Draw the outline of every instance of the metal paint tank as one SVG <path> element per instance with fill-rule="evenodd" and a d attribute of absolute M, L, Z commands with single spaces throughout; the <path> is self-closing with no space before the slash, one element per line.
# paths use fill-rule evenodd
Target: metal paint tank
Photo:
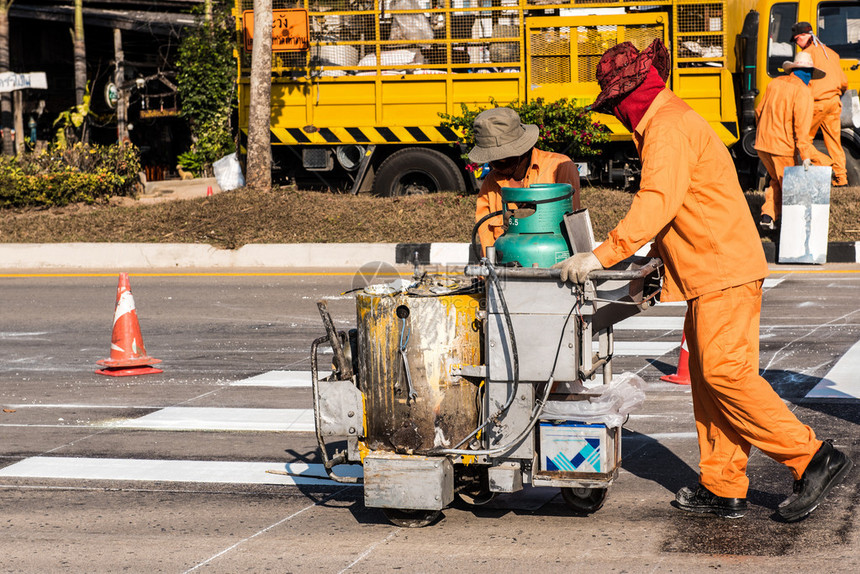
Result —
<path fill-rule="evenodd" d="M 535 265 L 542 268 L 548 268 L 570 256 L 568 244 L 562 232 L 564 225 L 563 215 L 572 210 L 571 197 L 572 186 L 568 184 L 535 184 L 527 188 L 500 188 L 504 205 L 515 203 L 519 209 L 534 208 L 534 213 L 526 217 L 511 217 L 506 233 L 495 241 L 497 263 L 502 264 L 518 263 L 521 267 L 531 267 Z"/>
<path fill-rule="evenodd" d="M 482 304 L 482 293 L 469 293 L 471 280 L 464 279 L 435 281 L 432 285 L 424 283 L 405 292 L 396 292 L 393 288 L 381 285 L 369 286 L 356 295 L 358 367 L 359 385 L 365 396 L 366 444 L 372 450 L 388 450 L 406 454 L 453 446 L 478 426 L 478 381 L 451 375 L 452 367 L 459 364 L 481 365 L 481 336 L 475 314 Z M 416 397 L 410 398 L 406 364 Z"/>

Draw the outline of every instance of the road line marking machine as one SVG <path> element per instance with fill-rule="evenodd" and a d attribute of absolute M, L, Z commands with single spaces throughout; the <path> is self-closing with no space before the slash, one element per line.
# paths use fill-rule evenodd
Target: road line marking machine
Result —
<path fill-rule="evenodd" d="M 365 506 L 382 509 L 390 521 L 403 527 L 431 524 L 456 497 L 470 504 L 485 504 L 497 493 L 515 493 L 526 485 L 561 488 L 564 501 L 577 513 L 587 514 L 599 510 L 620 466 L 621 426 L 627 414 L 644 400 L 641 379 L 630 373 L 612 377 L 613 325 L 649 307 L 656 299 L 662 267 L 660 259 L 635 256 L 610 269 L 592 272 L 584 284 L 563 283 L 553 264 L 576 252 L 594 248 L 588 211 L 570 212 L 571 187 L 565 183 L 502 189 L 505 206 L 515 201 L 518 209 L 503 214 L 508 229 L 485 256 L 456 275 L 415 274 L 412 280 L 367 286 L 355 292 L 356 329 L 338 333 L 324 301 L 318 303 L 327 335 L 314 340 L 311 349 L 313 394 L 317 438 L 328 477 L 342 483 L 363 483 Z M 320 348 L 330 346 L 334 354 L 331 374 L 319 372 Z M 339 465 L 363 464 L 363 478 L 340 474 Z"/>

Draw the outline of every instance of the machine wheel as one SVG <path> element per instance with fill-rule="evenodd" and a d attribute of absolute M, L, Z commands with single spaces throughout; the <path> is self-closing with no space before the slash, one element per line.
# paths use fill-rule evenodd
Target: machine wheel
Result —
<path fill-rule="evenodd" d="M 470 506 L 482 506 L 492 501 L 495 497 L 497 493 L 484 490 L 485 491 L 464 491 L 457 492 L 456 495 L 462 502 Z"/>
<path fill-rule="evenodd" d="M 418 528 L 426 526 L 432 523 L 441 515 L 441 511 L 437 510 L 418 510 L 396 509 L 389 509 L 387 508 L 382 510 L 388 520 L 395 525 L 407 528 Z"/>
<path fill-rule="evenodd" d="M 567 505 L 575 512 L 579 514 L 589 514 L 597 511 L 603 506 L 607 493 L 607 489 L 599 488 L 561 488 L 562 497 Z"/>
<path fill-rule="evenodd" d="M 397 151 L 383 161 L 376 173 L 373 189 L 375 195 L 389 197 L 395 196 L 424 194 L 447 191 L 465 192 L 465 185 L 459 169 L 452 159 L 439 151 L 413 147 Z"/>

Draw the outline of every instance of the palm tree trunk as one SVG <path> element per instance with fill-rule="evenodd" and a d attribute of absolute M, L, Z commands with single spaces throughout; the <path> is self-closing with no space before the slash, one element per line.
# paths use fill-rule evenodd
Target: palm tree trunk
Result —
<path fill-rule="evenodd" d="M 2 131 L 2 155 L 10 156 L 14 154 L 14 149 L 11 132 L 12 128 L 12 101 L 10 92 L 0 93 L 0 128 Z M 10 63 L 9 40 L 9 31 L 8 12 L 13 0 L 0 0 L 0 73 L 9 71 Z"/>
<path fill-rule="evenodd" d="M 247 154 L 247 185 L 253 189 L 266 190 L 271 189 L 271 169 L 272 163 L 270 129 L 271 101 L 272 26 L 272 0 L 253 0 L 254 23 L 250 85 L 249 117 Z"/>
<path fill-rule="evenodd" d="M 115 61 L 115 73 L 114 82 L 117 87 L 118 95 L 116 107 L 117 127 L 117 139 L 120 144 L 129 139 L 127 124 L 127 91 L 122 87 L 125 81 L 124 74 L 124 53 L 122 43 L 122 31 L 116 27 L 113 31 L 114 39 Z"/>
<path fill-rule="evenodd" d="M 75 105 L 82 105 L 86 89 L 87 80 L 86 65 L 86 55 L 84 39 L 84 32 L 82 8 L 82 0 L 75 0 L 74 27 L 74 67 L 75 89 Z"/>

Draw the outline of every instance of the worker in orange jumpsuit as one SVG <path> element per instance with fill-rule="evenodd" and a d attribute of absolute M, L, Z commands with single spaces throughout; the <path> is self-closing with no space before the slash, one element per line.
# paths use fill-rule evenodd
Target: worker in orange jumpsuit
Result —
<path fill-rule="evenodd" d="M 558 265 L 563 281 L 585 282 L 590 271 L 612 266 L 631 255 L 651 239 L 665 266 L 662 301 L 686 300 L 687 308 L 684 330 L 688 346 L 692 399 L 700 452 L 699 483 L 695 488 L 683 487 L 676 495 L 674 505 L 686 511 L 738 518 L 745 514 L 748 483 L 746 472 L 748 456 L 753 446 L 789 468 L 796 479 L 794 494 L 781 504 L 778 512 L 786 521 L 800 520 L 814 510 L 831 488 L 846 476 L 853 462 L 829 442 L 818 441 L 812 429 L 798 420 L 765 379 L 758 375 L 760 318 L 763 278 L 769 273 L 758 233 L 743 195 L 730 154 L 708 123 L 664 85 L 669 75 L 669 55 L 659 39 L 640 53 L 629 41 L 609 49 L 598 63 L 597 78 L 601 91 L 591 109 L 615 115 L 631 132 L 641 160 L 641 185 L 626 215 L 594 251 L 577 254 Z"/>
<path fill-rule="evenodd" d="M 796 159 L 800 157 L 803 167 L 808 170 L 816 153 L 809 134 L 813 111 L 813 97 L 808 85 L 811 79 L 823 76 L 823 72 L 814 67 L 811 56 L 804 52 L 799 52 L 793 61 L 785 61 L 782 66 L 788 75 L 778 77 L 769 83 L 762 99 L 755 112 L 757 125 L 755 148 L 770 177 L 771 183 L 765 193 L 765 199 L 761 212 L 760 225 L 767 229 L 773 229 L 781 214 L 783 173 L 785 167 L 796 165 Z"/>
<path fill-rule="evenodd" d="M 848 87 L 847 77 L 841 66 L 839 54 L 822 43 L 812 32 L 812 25 L 807 22 L 798 22 L 792 26 L 792 39 L 802 51 L 811 55 L 815 67 L 823 71 L 824 76 L 809 83 L 812 93 L 814 104 L 812 123 L 810 127 L 810 136 L 813 140 L 820 128 L 828 154 L 817 152 L 812 161 L 817 165 L 831 165 L 833 170 L 834 186 L 843 186 L 848 185 L 845 153 L 841 143 L 841 118 L 842 108 L 841 97 Z"/>
<path fill-rule="evenodd" d="M 505 107 L 482 111 L 474 118 L 474 129 L 475 145 L 469 153 L 469 159 L 476 164 L 489 163 L 491 171 L 484 179 L 477 199 L 476 212 L 476 223 L 492 213 L 504 210 L 501 194 L 501 187 L 523 188 L 536 183 L 567 183 L 572 186 L 571 209 L 576 211 L 580 206 L 580 181 L 576 164 L 566 155 L 539 150 L 535 146 L 539 137 L 539 129 L 536 125 L 524 124 L 515 110 Z M 504 219 L 501 214 L 490 218 L 478 228 L 478 236 L 484 252 L 504 233 Z"/>

